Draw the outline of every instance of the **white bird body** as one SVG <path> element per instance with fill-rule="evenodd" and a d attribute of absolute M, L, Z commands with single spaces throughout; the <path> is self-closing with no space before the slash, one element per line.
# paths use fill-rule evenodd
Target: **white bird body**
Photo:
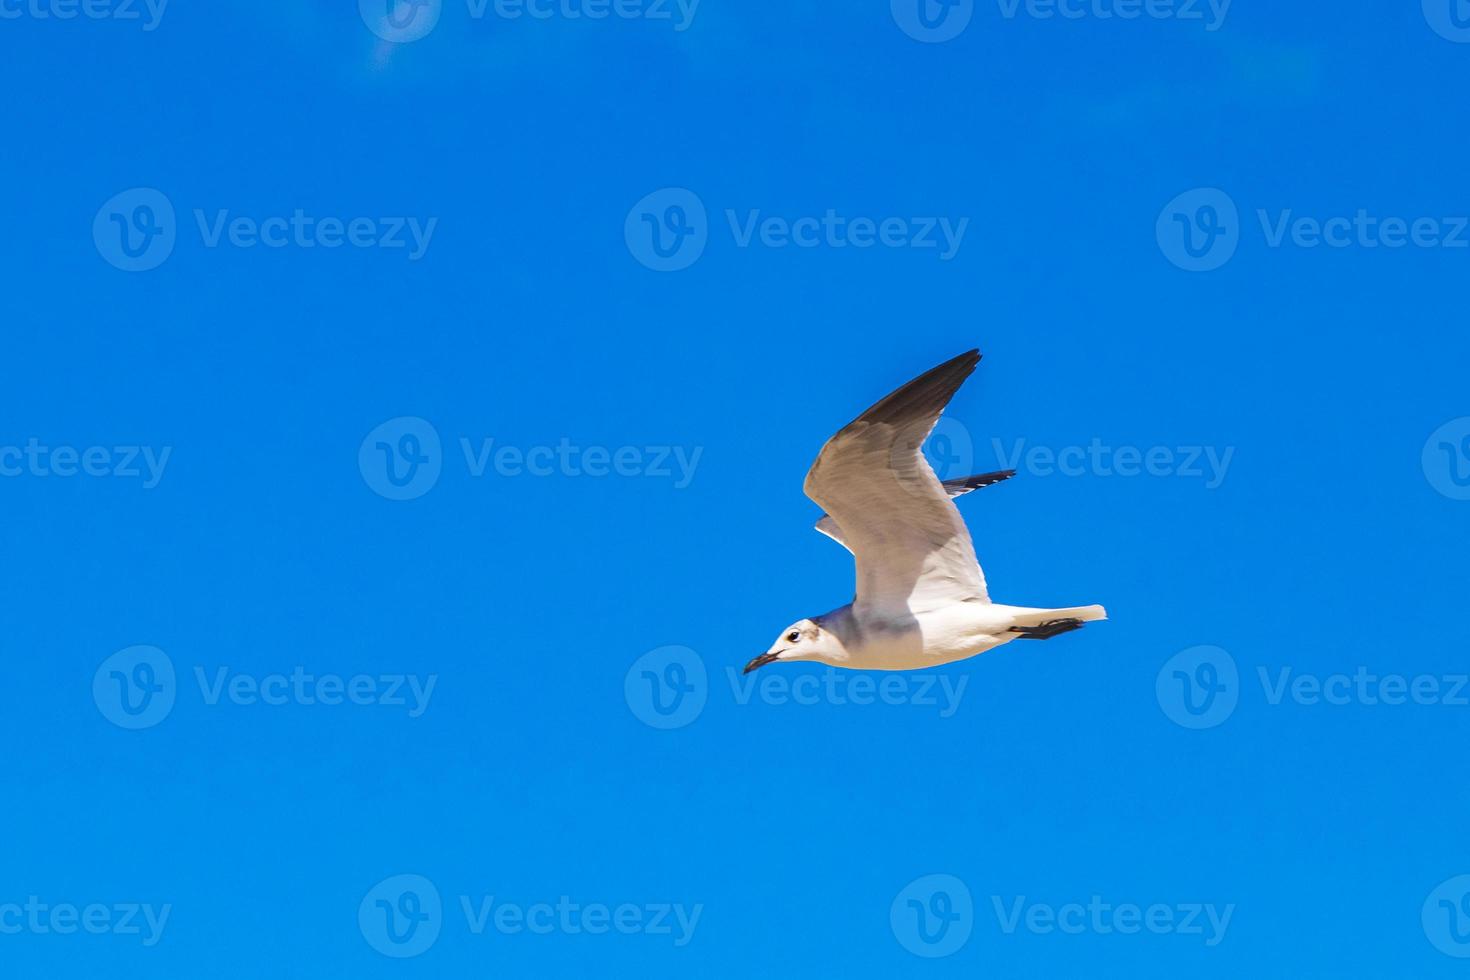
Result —
<path fill-rule="evenodd" d="M 961 602 L 915 612 L 895 618 L 878 613 L 863 614 L 851 604 L 812 619 L 836 640 L 841 652 L 830 646 L 810 659 L 852 669 L 873 670 L 908 670 L 928 668 L 969 658 L 1023 636 L 1013 627 L 1035 627 L 1060 619 L 1091 621 L 1106 619 L 1104 607 L 1096 605 L 1058 609 L 1031 608 L 979 602 Z M 782 661 L 808 658 L 800 656 L 781 656 Z"/>
<path fill-rule="evenodd" d="M 854 553 L 858 592 L 853 602 L 834 611 L 793 623 L 767 652 L 747 663 L 746 672 L 776 661 L 815 661 L 850 669 L 905 670 L 931 667 L 967 658 L 1018 638 L 1045 639 L 1107 617 L 1102 605 L 1055 608 L 1021 607 L 992 603 L 966 526 L 951 498 L 1011 477 L 1011 470 L 941 483 L 920 450 L 948 401 L 978 363 L 980 354 L 973 350 L 932 369 L 878 402 L 828 441 L 807 474 L 804 490 L 827 511 L 816 527 Z"/>

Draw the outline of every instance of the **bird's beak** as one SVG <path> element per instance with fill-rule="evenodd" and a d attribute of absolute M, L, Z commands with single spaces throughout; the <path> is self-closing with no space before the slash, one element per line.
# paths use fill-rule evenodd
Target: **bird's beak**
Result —
<path fill-rule="evenodd" d="M 762 653 L 748 662 L 743 669 L 743 673 L 747 674 L 765 665 L 775 661 L 779 658 L 781 651 Z"/>

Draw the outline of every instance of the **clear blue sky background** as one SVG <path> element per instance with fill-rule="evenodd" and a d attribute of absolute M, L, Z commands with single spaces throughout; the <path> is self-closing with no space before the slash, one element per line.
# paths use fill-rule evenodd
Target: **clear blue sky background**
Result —
<path fill-rule="evenodd" d="M 1235 3 L 1218 31 L 1182 19 L 1041 19 L 978 2 L 967 30 L 946 43 L 919 43 L 899 29 L 887 3 L 750 5 L 704 0 L 684 32 L 667 21 L 473 18 L 454 0 L 420 41 L 380 42 L 350 2 L 170 4 L 155 30 L 116 20 L 0 19 L 4 287 L 0 446 L 171 447 L 162 480 L 23 473 L 0 478 L 4 773 L 0 902 L 171 904 L 161 943 L 120 935 L 0 935 L 0 973 L 9 978 L 605 976 L 1457 976 L 1464 969 L 1427 935 L 1420 909 L 1438 884 L 1466 871 L 1465 706 L 1271 703 L 1256 673 L 1452 675 L 1470 670 L 1464 551 L 1470 504 L 1438 492 L 1420 453 L 1437 426 L 1470 414 L 1463 307 L 1469 249 L 1269 246 L 1255 212 L 1442 219 L 1468 213 L 1462 96 L 1470 49 L 1435 33 L 1417 5 Z M 951 407 L 984 470 L 1009 446 L 1210 447 L 1235 454 L 1218 488 L 1190 476 L 1047 475 L 1040 466 L 962 501 L 996 598 L 1026 604 L 1106 603 L 1112 620 L 1044 644 L 1018 643 L 938 672 L 966 690 L 950 718 L 922 705 L 738 703 L 727 676 L 793 620 L 850 598 L 850 559 L 817 533 L 800 478 L 825 438 L 892 386 L 973 345 L 986 359 Z M 961 250 L 738 247 L 723 213 L 969 218 Z M 517 903 L 703 904 L 692 942 L 659 935 L 471 934 L 460 895 Z M 192 672 L 284 673 L 438 675 L 429 707 L 207 704 Z M 437 218 L 429 249 L 205 247 L 192 212 L 264 218 Z M 1235 904 L 1225 937 L 1004 932 L 992 901 L 1061 904 Z M 681 447 L 702 452 L 693 477 L 470 474 L 459 439 L 515 446 Z M 359 902 L 396 874 L 425 875 L 446 904 L 438 942 L 411 960 L 380 956 L 358 928 Z M 92 696 L 99 664 L 136 643 L 158 646 L 179 672 L 172 713 L 140 732 L 112 724 Z M 1176 194 L 1220 188 L 1239 207 L 1238 251 L 1215 272 L 1180 270 L 1155 238 L 1159 213 Z M 151 272 L 120 271 L 97 248 L 92 226 L 104 201 L 139 186 L 162 192 L 176 211 L 174 252 Z M 689 188 L 708 210 L 707 248 L 686 270 L 653 272 L 625 244 L 628 209 L 666 187 Z M 890 905 L 911 880 L 953 874 L 974 897 L 968 942 L 941 960 L 911 955 L 890 926 Z M 358 448 L 375 425 L 421 416 L 442 438 L 439 481 L 415 500 L 386 500 L 363 477 Z M 1202 643 L 1226 649 L 1240 671 L 1235 712 L 1208 730 L 1175 725 L 1155 691 L 1168 658 Z M 708 668 L 704 711 L 684 728 L 651 728 L 624 696 L 630 666 L 666 644 L 691 648 Z"/>

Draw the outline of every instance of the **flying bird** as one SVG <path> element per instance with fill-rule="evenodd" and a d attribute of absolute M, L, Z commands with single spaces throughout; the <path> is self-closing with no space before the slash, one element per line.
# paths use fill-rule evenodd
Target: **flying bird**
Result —
<path fill-rule="evenodd" d="M 813 661 L 851 669 L 902 670 L 930 667 L 970 657 L 1015 639 L 1048 639 L 1108 617 L 1102 605 L 1058 608 L 1021 607 L 992 603 L 967 528 L 952 498 L 1015 475 L 1010 469 L 941 483 L 922 453 L 922 446 L 948 403 L 982 358 L 975 349 L 935 367 L 883 398 L 828 440 L 805 477 L 804 493 L 825 511 L 815 528 L 852 551 L 856 566 L 856 596 L 850 604 L 824 614 L 802 619 L 786 628 L 769 650 L 746 663 L 745 673 L 774 662 Z"/>

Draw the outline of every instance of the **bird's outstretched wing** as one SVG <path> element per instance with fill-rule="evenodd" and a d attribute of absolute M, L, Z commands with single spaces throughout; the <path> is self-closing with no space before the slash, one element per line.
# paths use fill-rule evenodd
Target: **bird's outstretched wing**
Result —
<path fill-rule="evenodd" d="M 857 574 L 856 605 L 899 611 L 915 611 L 957 601 L 988 600 L 985 582 L 967 530 L 958 511 L 920 449 L 949 400 L 981 360 L 974 349 L 928 371 L 876 403 L 827 441 L 805 478 L 804 492 L 834 519 L 855 558 Z"/>
<path fill-rule="evenodd" d="M 977 489 L 993 485 L 1008 479 L 1016 474 L 1016 470 L 1010 469 L 972 475 L 942 482 L 942 486 L 948 496 L 953 499 Z M 845 548 L 849 547 L 835 519 L 825 514 L 814 524 L 814 529 L 827 536 Z"/>

